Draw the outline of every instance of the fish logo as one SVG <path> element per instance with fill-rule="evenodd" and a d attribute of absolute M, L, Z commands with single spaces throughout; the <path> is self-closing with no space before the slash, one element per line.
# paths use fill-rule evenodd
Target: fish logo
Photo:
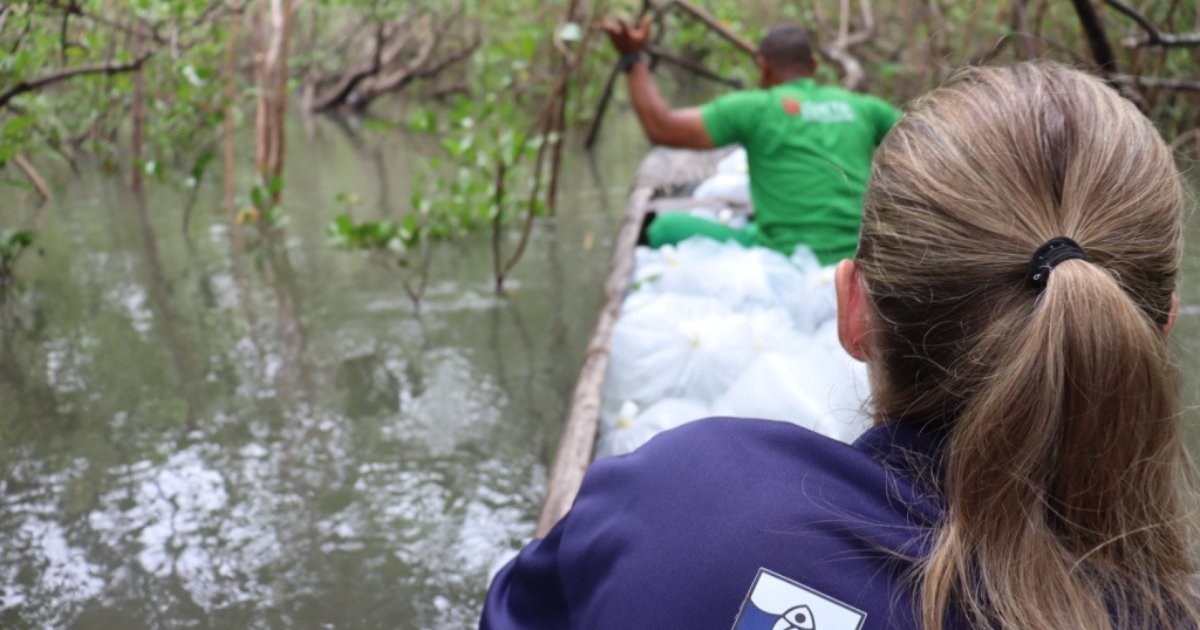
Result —
<path fill-rule="evenodd" d="M 810 608 L 804 604 L 788 610 L 779 618 L 771 630 L 816 630 L 816 628 Z"/>
<path fill-rule="evenodd" d="M 742 606 L 732 630 L 819 630 L 861 630 L 867 614 L 860 610 L 765 568 L 760 568 Z"/>

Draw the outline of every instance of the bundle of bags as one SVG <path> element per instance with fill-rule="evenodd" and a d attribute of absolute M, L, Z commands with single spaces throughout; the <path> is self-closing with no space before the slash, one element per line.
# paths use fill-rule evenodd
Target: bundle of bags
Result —
<path fill-rule="evenodd" d="M 629 453 L 660 432 L 700 418 L 715 416 L 734 416 L 789 421 L 845 442 L 852 442 L 871 422 L 862 409 L 868 390 L 865 367 L 845 353 L 837 339 L 833 267 L 821 267 L 812 252 L 801 247 L 789 258 L 772 250 L 694 238 L 673 247 L 638 248 L 631 291 L 626 298 L 613 334 L 596 457 Z"/>

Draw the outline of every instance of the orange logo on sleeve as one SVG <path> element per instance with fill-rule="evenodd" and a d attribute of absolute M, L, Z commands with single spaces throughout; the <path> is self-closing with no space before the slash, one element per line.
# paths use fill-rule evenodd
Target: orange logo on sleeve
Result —
<path fill-rule="evenodd" d="M 782 104 L 785 111 L 791 116 L 796 116 L 800 114 L 801 110 L 801 105 L 798 100 L 791 96 L 785 96 L 782 100 Z"/>

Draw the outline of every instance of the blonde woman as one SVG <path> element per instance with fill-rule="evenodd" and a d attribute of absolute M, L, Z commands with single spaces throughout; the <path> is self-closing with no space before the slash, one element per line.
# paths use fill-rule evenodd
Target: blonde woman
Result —
<path fill-rule="evenodd" d="M 870 366 L 875 426 L 853 445 L 843 445 L 784 423 L 712 418 L 666 433 L 628 457 L 602 460 L 592 468 L 572 512 L 545 538 L 531 544 L 496 578 L 485 605 L 482 628 L 681 628 L 823 630 L 884 628 L 1040 630 L 1127 628 L 1197 628 L 1197 483 L 1181 439 L 1180 381 L 1165 342 L 1174 321 L 1185 200 L 1179 174 L 1153 126 L 1128 102 L 1096 79 L 1055 64 L 1025 64 L 1012 67 L 968 70 L 915 104 L 878 148 L 865 203 L 862 239 L 855 258 L 838 265 L 839 333 L 846 350 Z"/>

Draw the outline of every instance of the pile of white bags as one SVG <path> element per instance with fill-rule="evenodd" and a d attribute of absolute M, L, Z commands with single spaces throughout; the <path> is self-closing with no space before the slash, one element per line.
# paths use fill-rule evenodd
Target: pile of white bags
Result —
<path fill-rule="evenodd" d="M 837 341 L 833 267 L 822 268 L 809 250 L 799 246 L 790 259 L 772 250 L 694 238 L 673 247 L 637 248 L 631 288 L 614 331 L 596 457 L 629 453 L 660 432 L 709 415 L 750 417 L 789 421 L 845 442 L 853 441 L 870 423 L 862 408 L 869 391 L 864 366 L 848 356 Z M 738 151 L 723 160 L 718 174 L 697 189 L 697 194 L 725 185 L 712 180 L 721 177 L 746 177 L 744 153 Z"/>
<path fill-rule="evenodd" d="M 716 172 L 713 176 L 703 181 L 694 191 L 692 195 L 694 199 L 716 200 L 745 205 L 751 204 L 748 163 L 746 152 L 739 148 L 718 162 Z"/>

